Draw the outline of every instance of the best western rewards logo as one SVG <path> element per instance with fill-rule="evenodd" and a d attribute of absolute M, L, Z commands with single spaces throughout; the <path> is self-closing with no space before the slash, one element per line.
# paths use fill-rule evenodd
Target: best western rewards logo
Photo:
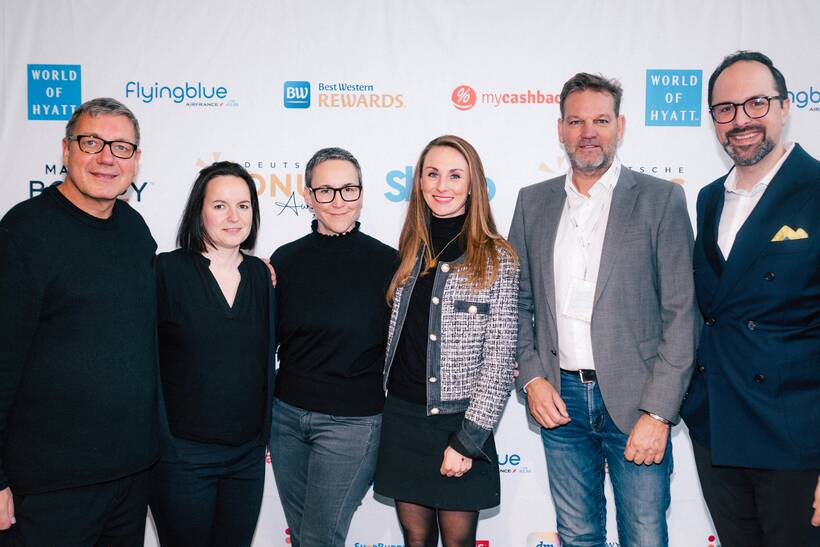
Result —
<path fill-rule="evenodd" d="M 27 64 L 28 95 L 28 120 L 68 120 L 76 108 L 82 103 L 81 94 L 81 65 L 50 64 Z"/>
<path fill-rule="evenodd" d="M 701 126 L 702 70 L 681 70 L 647 69 L 646 76 L 646 103 L 645 126 Z"/>
<path fill-rule="evenodd" d="M 495 107 L 517 105 L 554 105 L 560 103 L 560 94 L 544 92 L 539 89 L 531 89 L 511 91 L 487 91 L 477 92 L 471 85 L 461 84 L 452 91 L 450 99 L 452 104 L 457 110 L 464 111 L 472 109 L 476 104 L 491 105 Z"/>
<path fill-rule="evenodd" d="M 200 81 L 169 84 L 161 84 L 157 82 L 150 84 L 144 84 L 140 81 L 127 81 L 125 85 L 125 98 L 136 98 L 146 104 L 151 104 L 157 102 L 168 102 L 189 107 L 201 107 L 210 108 L 233 107 L 239 106 L 238 101 L 229 97 L 229 90 L 225 86 L 204 83 Z"/>
<path fill-rule="evenodd" d="M 337 82 L 333 83 L 319 82 L 315 87 L 316 94 L 312 94 L 312 84 L 308 81 L 284 81 L 283 104 L 285 108 L 294 109 L 304 109 L 313 106 L 320 108 L 355 108 L 378 109 L 400 109 L 405 107 L 405 99 L 403 94 L 389 93 L 380 92 L 374 84 L 368 83 Z M 313 95 L 316 100 L 311 100 Z"/>

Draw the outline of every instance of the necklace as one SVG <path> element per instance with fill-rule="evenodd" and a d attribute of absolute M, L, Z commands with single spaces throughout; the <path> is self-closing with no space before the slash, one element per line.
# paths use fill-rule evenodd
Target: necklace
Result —
<path fill-rule="evenodd" d="M 441 255 L 448 247 L 454 241 L 461 235 L 461 230 L 449 241 L 445 245 L 432 259 L 429 264 L 428 267 L 432 268 L 436 267 L 438 263 L 438 259 Z"/>

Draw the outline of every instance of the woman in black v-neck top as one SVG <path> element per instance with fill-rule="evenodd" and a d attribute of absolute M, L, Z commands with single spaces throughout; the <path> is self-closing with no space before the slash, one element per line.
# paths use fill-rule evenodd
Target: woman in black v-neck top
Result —
<path fill-rule="evenodd" d="M 269 422 L 271 393 L 273 297 L 269 271 L 262 261 L 240 251 L 253 248 L 259 223 L 259 209 L 253 181 L 241 165 L 220 161 L 202 170 L 192 189 L 178 233 L 179 249 L 157 256 L 158 326 L 161 378 L 169 431 L 161 459 L 152 472 L 151 505 L 161 545 L 250 545 L 260 509 L 264 483 L 264 453 Z"/>

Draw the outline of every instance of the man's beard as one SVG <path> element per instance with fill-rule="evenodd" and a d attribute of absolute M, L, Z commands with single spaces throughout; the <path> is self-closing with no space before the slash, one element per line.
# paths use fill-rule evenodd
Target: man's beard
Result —
<path fill-rule="evenodd" d="M 726 140 L 723 144 L 725 150 L 736 166 L 748 166 L 755 165 L 768 155 L 774 148 L 774 143 L 768 137 L 765 128 L 761 126 L 752 128 L 762 131 L 762 139 L 755 147 L 751 154 L 743 157 L 736 153 L 730 141 L 731 136 L 748 131 L 749 127 L 730 130 L 725 136 Z"/>
<path fill-rule="evenodd" d="M 567 152 L 573 170 L 589 175 L 593 174 L 600 171 L 605 170 L 611 165 L 614 157 L 614 149 L 608 149 L 602 146 L 601 147 L 600 158 L 595 161 L 581 163 L 576 154 Z"/>

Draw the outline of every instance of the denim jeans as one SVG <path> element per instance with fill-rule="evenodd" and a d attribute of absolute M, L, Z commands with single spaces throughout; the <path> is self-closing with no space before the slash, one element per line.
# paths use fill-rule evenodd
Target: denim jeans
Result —
<path fill-rule="evenodd" d="M 290 531 L 292 547 L 343 547 L 353 515 L 367 492 L 373 479 L 381 427 L 381 414 L 359 417 L 343 417 L 305 410 L 274 399 L 273 405 L 270 447 L 271 461 L 279 495 Z"/>
<path fill-rule="evenodd" d="M 597 381 L 583 385 L 577 375 L 561 373 L 561 396 L 566 405 L 571 420 L 568 424 L 552 429 L 540 429 L 547 460 L 550 488 L 557 514 L 557 527 L 564 547 L 598 547 L 606 545 L 606 501 L 604 495 L 604 482 L 607 465 L 614 492 L 619 542 L 622 547 L 665 547 L 668 543 L 666 512 L 670 503 L 670 476 L 673 468 L 671 440 L 668 440 L 663 460 L 660 464 L 637 465 L 623 458 L 628 435 L 622 433 L 612 421 L 605 407 Z"/>
<path fill-rule="evenodd" d="M 176 437 L 173 441 L 176 458 L 158 461 L 151 474 L 150 504 L 161 546 L 212 547 L 227 545 L 239 547 L 251 545 L 259 514 L 263 495 L 265 466 L 264 447 L 255 440 L 240 446 L 230 446 L 197 442 Z"/>

